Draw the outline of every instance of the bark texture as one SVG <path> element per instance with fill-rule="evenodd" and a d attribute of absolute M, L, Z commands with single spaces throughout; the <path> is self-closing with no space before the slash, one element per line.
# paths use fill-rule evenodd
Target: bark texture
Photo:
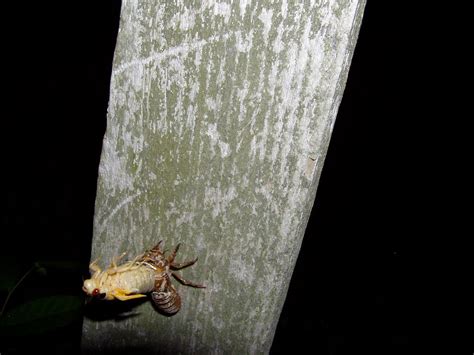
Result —
<path fill-rule="evenodd" d="M 149 302 L 137 305 L 134 316 L 100 321 L 86 318 L 84 322 L 83 347 L 86 352 L 127 349 L 150 353 L 265 353 L 269 350 L 310 213 L 338 107 L 340 103 L 365 4 L 364 0 L 320 0 L 294 4 L 286 1 L 263 1 L 201 2 L 124 0 L 113 68 L 107 126 L 100 166 L 94 228 L 92 259 L 99 258 L 103 267 L 125 250 L 132 257 L 163 239 L 168 249 L 182 242 L 178 261 L 199 257 L 196 265 L 181 272 L 185 278 L 208 285 L 205 290 L 176 285 L 184 301 L 181 311 L 172 318 L 157 314 Z"/>

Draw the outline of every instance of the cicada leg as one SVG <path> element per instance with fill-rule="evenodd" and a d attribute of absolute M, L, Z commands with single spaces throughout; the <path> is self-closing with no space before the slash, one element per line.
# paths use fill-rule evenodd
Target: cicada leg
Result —
<path fill-rule="evenodd" d="M 167 259 L 169 264 L 172 269 L 177 270 L 185 268 L 192 265 L 197 262 L 198 258 L 197 258 L 193 260 L 180 263 L 175 263 L 174 260 L 179 249 L 180 245 L 180 242 L 175 248 L 171 254 L 169 255 Z"/>
<path fill-rule="evenodd" d="M 110 275 L 136 269 L 142 265 L 142 263 L 139 263 L 138 260 L 141 256 L 138 256 L 133 260 L 119 266 L 117 264 L 118 261 L 123 258 L 126 254 L 126 252 L 125 252 L 121 254 L 121 255 L 114 258 L 112 260 L 110 267 L 106 270 L 108 275 Z"/>
<path fill-rule="evenodd" d="M 152 250 L 162 252 L 162 248 L 161 247 L 163 243 L 163 240 L 160 240 L 157 244 Z"/>
<path fill-rule="evenodd" d="M 182 276 L 176 273 L 172 272 L 172 274 L 180 283 L 184 285 L 193 287 L 198 288 L 206 288 L 206 286 L 198 284 L 195 283 L 187 280 L 183 278 L 182 277 Z"/>
<path fill-rule="evenodd" d="M 169 264 L 172 264 L 174 260 L 179 249 L 181 243 L 178 243 L 171 254 L 167 257 L 167 260 Z"/>
<path fill-rule="evenodd" d="M 99 259 L 97 259 L 90 263 L 89 268 L 90 272 L 92 276 L 90 277 L 95 278 L 101 273 L 101 270 L 97 264 L 98 260 Z"/>
<path fill-rule="evenodd" d="M 164 240 L 160 240 L 153 248 L 146 252 L 143 256 L 143 258 L 153 258 L 153 255 L 157 254 L 159 255 L 163 253 L 162 249 L 161 248 L 163 241 Z"/>
<path fill-rule="evenodd" d="M 126 252 L 125 252 L 120 255 L 113 258 L 109 267 L 107 270 L 107 272 L 110 276 L 110 274 L 114 274 L 120 271 L 118 265 L 117 267 L 117 262 L 123 258 L 126 254 Z"/>
<path fill-rule="evenodd" d="M 185 268 L 194 264 L 197 262 L 198 258 L 195 259 L 190 261 L 179 263 L 174 263 L 174 262 L 170 264 L 171 268 L 175 270 L 179 270 Z"/>

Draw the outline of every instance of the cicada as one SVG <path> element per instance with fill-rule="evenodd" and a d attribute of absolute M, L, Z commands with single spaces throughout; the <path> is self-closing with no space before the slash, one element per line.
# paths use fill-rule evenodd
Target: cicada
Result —
<path fill-rule="evenodd" d="M 162 240 L 156 246 L 136 258 L 121 265 L 117 265 L 124 254 L 113 259 L 108 269 L 102 271 L 98 266 L 96 261 L 90 264 L 91 278 L 84 281 L 83 288 L 84 292 L 93 297 L 108 300 L 117 299 L 123 301 L 144 297 L 149 293 L 158 310 L 169 315 L 177 313 L 181 306 L 181 298 L 171 281 L 172 276 L 184 285 L 199 288 L 205 288 L 205 286 L 188 281 L 181 277 L 176 271 L 195 264 L 197 259 L 176 264 L 175 260 L 180 244 L 176 246 L 170 255 L 166 256 L 161 247 Z"/>

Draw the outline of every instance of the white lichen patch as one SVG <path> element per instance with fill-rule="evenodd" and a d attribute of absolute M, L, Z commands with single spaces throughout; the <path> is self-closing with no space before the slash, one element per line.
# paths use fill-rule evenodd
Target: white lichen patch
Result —
<path fill-rule="evenodd" d="M 272 24 L 273 9 L 267 9 L 263 8 L 258 18 L 262 23 L 263 27 L 263 36 L 264 42 L 268 41 L 269 32 L 271 28 Z"/>
<path fill-rule="evenodd" d="M 236 190 L 234 186 L 231 186 L 225 189 L 223 189 L 219 186 L 216 187 L 206 186 L 204 193 L 204 204 L 211 212 L 212 218 L 215 218 L 226 213 L 229 205 L 237 196 Z"/>
<path fill-rule="evenodd" d="M 231 4 L 230 4 L 226 2 L 215 2 L 214 7 L 214 16 L 221 16 L 224 18 L 224 22 L 228 24 L 231 14 Z"/>
<path fill-rule="evenodd" d="M 217 130 L 217 125 L 215 124 L 209 124 L 208 127 L 206 134 L 209 138 L 210 139 L 211 149 L 213 153 L 213 155 L 216 154 L 216 147 L 218 147 L 222 158 L 223 158 L 227 157 L 230 153 L 230 151 L 229 144 L 223 141 L 219 134 Z M 208 105 L 209 107 L 209 102 Z"/>

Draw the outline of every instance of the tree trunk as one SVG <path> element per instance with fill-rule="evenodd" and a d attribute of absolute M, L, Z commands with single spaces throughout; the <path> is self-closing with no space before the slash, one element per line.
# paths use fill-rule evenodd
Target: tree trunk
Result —
<path fill-rule="evenodd" d="M 138 303 L 129 317 L 91 317 L 84 320 L 83 347 L 86 352 L 113 351 L 133 349 L 142 353 L 264 353 L 269 351 L 311 209 L 361 21 L 365 0 L 329 0 L 290 4 L 286 0 L 271 2 L 256 1 L 210 2 L 147 1 L 124 0 L 113 68 L 107 127 L 100 164 L 95 216 L 92 257 L 105 267 L 113 257 L 127 250 L 130 257 L 141 253 L 163 239 L 168 250 L 181 241 L 178 261 L 200 257 L 195 265 L 180 272 L 187 279 L 208 285 L 205 290 L 176 285 L 183 300 L 182 310 L 171 318 L 156 312 L 149 302 Z M 109 306 L 104 301 L 97 306 L 99 312 Z"/>

